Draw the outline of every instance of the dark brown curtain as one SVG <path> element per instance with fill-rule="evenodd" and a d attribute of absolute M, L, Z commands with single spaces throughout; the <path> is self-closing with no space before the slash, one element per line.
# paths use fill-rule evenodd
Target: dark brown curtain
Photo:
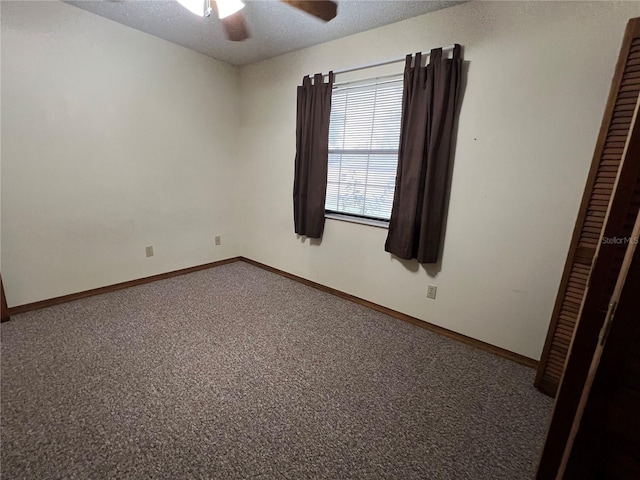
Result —
<path fill-rule="evenodd" d="M 419 52 L 414 58 L 407 56 L 405 66 L 402 119 L 396 185 L 388 235 L 385 246 L 385 250 L 403 259 L 416 259 L 421 263 L 436 263 L 439 256 L 450 161 L 452 140 L 462 62 L 460 45 L 455 45 L 452 59 L 443 58 L 442 48 L 431 50 L 429 65 L 421 67 L 422 56 Z"/>
<path fill-rule="evenodd" d="M 322 74 L 315 74 L 312 82 L 309 76 L 304 77 L 302 85 L 297 87 L 297 108 L 296 151 L 293 195 L 295 232 L 300 235 L 304 235 L 311 238 L 320 238 L 323 232 L 324 224 L 325 200 L 327 184 L 329 123 L 331 107 L 331 97 L 334 75 L 330 71 L 328 83 L 324 83 Z"/>

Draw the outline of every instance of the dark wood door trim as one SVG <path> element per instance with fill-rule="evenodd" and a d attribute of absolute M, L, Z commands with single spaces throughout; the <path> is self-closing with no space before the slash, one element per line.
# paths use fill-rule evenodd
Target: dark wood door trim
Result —
<path fill-rule="evenodd" d="M 0 305 L 1 314 L 0 317 L 0 321 L 3 322 L 10 320 L 10 316 L 7 304 L 4 288 L 2 281 L 1 274 L 0 276 L 0 290 L 1 294 Z"/>

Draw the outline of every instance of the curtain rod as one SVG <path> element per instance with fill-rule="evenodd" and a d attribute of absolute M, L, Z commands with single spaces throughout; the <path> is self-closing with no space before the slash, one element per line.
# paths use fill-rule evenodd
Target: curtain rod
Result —
<path fill-rule="evenodd" d="M 401 57 L 400 57 L 379 62 L 372 63 L 344 69 L 335 70 L 333 71 L 334 75 L 347 73 L 366 69 L 376 67 L 387 65 L 400 62 L 406 60 L 406 55 Z M 453 50 L 455 45 L 450 45 L 442 48 L 443 52 L 446 51 Z M 430 55 L 430 52 L 422 54 L 426 56 Z M 322 75 L 326 78 L 329 74 L 327 73 Z M 313 78 L 315 74 L 310 74 L 309 77 Z"/>

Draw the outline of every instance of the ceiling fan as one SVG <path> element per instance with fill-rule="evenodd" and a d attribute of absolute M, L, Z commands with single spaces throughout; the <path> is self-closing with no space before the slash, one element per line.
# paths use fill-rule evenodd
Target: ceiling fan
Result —
<path fill-rule="evenodd" d="M 196 15 L 209 17 L 214 9 L 215 9 L 225 31 L 227 38 L 232 41 L 242 41 L 251 37 L 249 33 L 244 17 L 240 11 L 246 5 L 240 0 L 176 0 L 183 6 Z M 334 18 L 337 13 L 337 4 L 333 1 L 313 0 L 309 1 L 289 0 L 280 0 L 280 1 L 314 16 L 326 22 Z"/>

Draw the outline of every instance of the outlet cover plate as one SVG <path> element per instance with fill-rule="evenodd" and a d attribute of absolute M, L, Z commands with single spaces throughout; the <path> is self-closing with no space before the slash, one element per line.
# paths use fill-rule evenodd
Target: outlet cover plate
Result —
<path fill-rule="evenodd" d="M 427 288 L 427 297 L 433 299 L 437 298 L 436 297 L 437 286 L 435 285 L 428 285 Z"/>

